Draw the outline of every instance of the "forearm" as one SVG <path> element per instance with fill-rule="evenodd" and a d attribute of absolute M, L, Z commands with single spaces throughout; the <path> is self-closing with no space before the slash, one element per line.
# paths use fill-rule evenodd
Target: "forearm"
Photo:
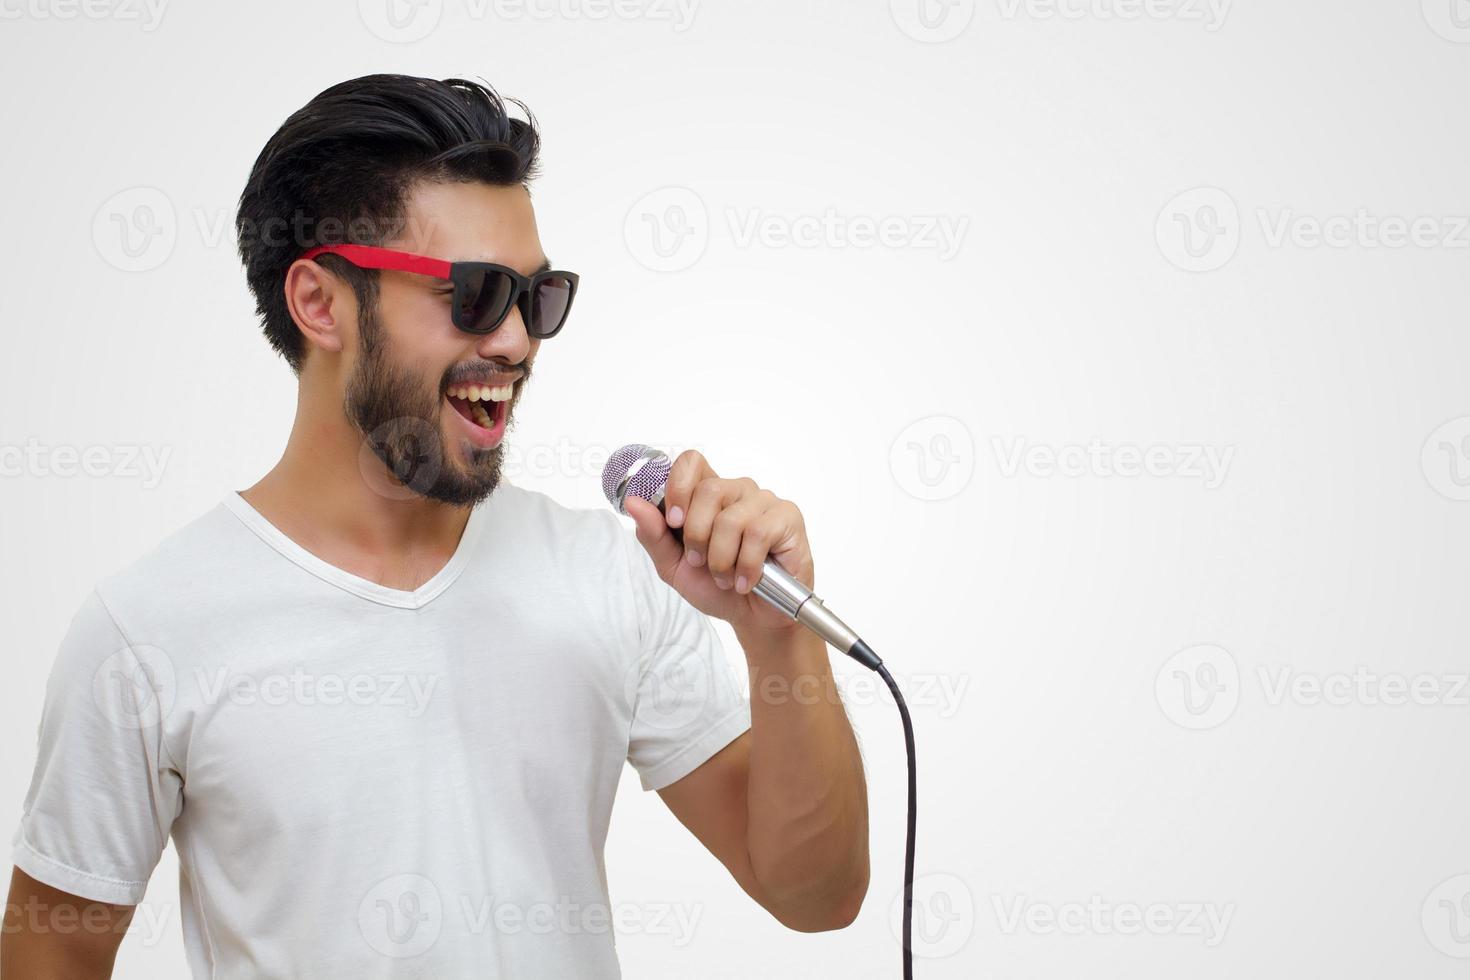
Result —
<path fill-rule="evenodd" d="M 773 912 L 790 927 L 811 931 L 842 927 L 854 918 L 866 892 L 869 873 L 866 787 L 859 750 L 837 689 L 824 642 L 802 628 L 779 631 L 737 631 L 750 670 L 752 726 L 747 801 L 747 842 L 751 868 Z"/>

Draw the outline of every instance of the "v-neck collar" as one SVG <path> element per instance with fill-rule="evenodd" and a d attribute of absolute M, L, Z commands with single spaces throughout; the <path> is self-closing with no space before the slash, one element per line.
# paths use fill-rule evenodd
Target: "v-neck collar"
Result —
<path fill-rule="evenodd" d="M 222 502 L 249 529 L 288 560 L 328 583 L 367 600 L 398 608 L 419 609 L 444 592 L 461 573 L 471 557 L 487 516 L 488 499 L 473 507 L 455 551 L 447 563 L 425 583 L 411 591 L 391 588 L 348 572 L 324 560 L 304 548 L 269 521 L 236 491 L 230 491 Z"/>

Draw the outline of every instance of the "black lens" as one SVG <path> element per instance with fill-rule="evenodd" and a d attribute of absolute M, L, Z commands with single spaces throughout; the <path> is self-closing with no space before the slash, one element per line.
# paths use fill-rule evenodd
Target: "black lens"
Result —
<path fill-rule="evenodd" d="M 495 329 L 504 318 L 512 304 L 514 285 L 510 277 L 503 272 L 481 269 L 471 269 L 464 274 L 462 288 L 459 294 L 458 321 L 462 329 L 475 333 L 487 333 Z"/>
<path fill-rule="evenodd" d="M 537 337 L 544 338 L 554 335 L 561 327 L 566 318 L 570 306 L 574 288 L 573 279 L 558 273 L 551 273 L 537 280 L 532 297 L 531 333 Z"/>

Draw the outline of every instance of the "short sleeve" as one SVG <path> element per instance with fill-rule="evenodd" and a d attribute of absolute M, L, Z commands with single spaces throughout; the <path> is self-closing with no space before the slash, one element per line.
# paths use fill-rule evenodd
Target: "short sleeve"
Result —
<path fill-rule="evenodd" d="M 631 572 L 633 602 L 636 607 L 640 653 L 627 760 L 638 771 L 644 791 L 662 789 L 693 771 L 750 727 L 750 707 L 719 638 L 709 620 L 660 579 L 645 549 L 620 529 Z"/>
<path fill-rule="evenodd" d="M 168 760 L 164 742 L 164 725 L 172 699 L 174 676 L 167 655 L 159 649 L 131 645 L 124 637 L 97 592 L 93 590 L 74 617 L 60 647 L 47 684 L 39 732 L 37 758 L 20 825 L 13 838 L 14 864 L 36 880 L 86 899 L 130 906 L 141 900 L 182 805 L 182 776 Z"/>

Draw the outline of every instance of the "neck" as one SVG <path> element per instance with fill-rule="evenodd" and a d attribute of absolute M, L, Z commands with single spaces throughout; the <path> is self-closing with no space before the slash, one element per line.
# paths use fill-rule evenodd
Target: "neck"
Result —
<path fill-rule="evenodd" d="M 404 488 L 365 443 L 365 437 L 347 418 L 330 385 L 308 384 L 303 380 L 298 386 L 298 406 L 288 442 L 280 460 L 266 475 L 240 495 L 282 531 L 310 548 L 312 542 L 330 548 L 334 545 L 389 559 L 398 556 L 453 553 L 471 509 L 429 499 Z"/>

